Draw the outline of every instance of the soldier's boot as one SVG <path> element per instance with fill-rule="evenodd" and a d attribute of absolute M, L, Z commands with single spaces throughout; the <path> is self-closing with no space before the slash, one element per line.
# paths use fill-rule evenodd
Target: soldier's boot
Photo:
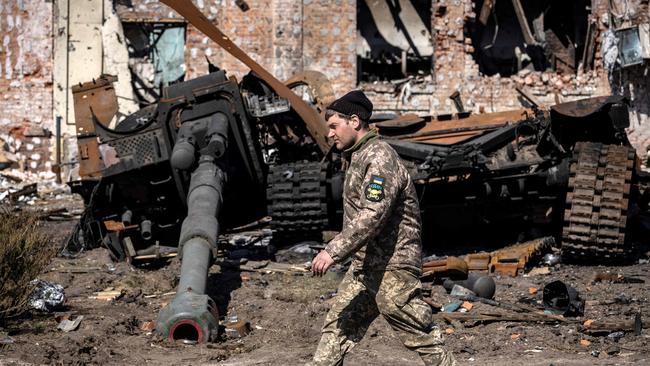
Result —
<path fill-rule="evenodd" d="M 316 350 L 311 366 L 329 366 L 342 365 L 345 354 L 351 350 L 363 337 L 370 324 L 379 313 L 372 297 L 369 294 L 363 282 L 358 279 L 350 268 L 341 283 L 337 294 L 327 315 L 323 326 L 321 339 Z"/>
<path fill-rule="evenodd" d="M 436 348 L 431 350 L 426 354 L 420 354 L 420 356 L 426 366 L 454 366 L 457 364 L 455 358 L 451 352 L 442 347 L 434 347 Z"/>
<path fill-rule="evenodd" d="M 338 366 L 342 365 L 345 354 L 354 347 L 355 343 L 349 340 L 345 340 L 340 337 L 328 332 L 324 332 L 322 336 L 312 360 L 307 366 Z"/>
<path fill-rule="evenodd" d="M 439 328 L 433 326 L 431 307 L 423 301 L 420 290 L 421 286 L 419 278 L 406 271 L 395 270 L 387 273 L 384 277 L 379 291 L 376 298 L 378 307 L 380 312 L 388 322 L 407 348 L 416 351 L 427 365 L 456 365 L 455 359 L 451 353 L 443 347 L 444 341 Z"/>

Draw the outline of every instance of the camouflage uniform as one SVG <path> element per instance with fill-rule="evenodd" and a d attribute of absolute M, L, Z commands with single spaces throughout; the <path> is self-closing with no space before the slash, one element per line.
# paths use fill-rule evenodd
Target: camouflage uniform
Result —
<path fill-rule="evenodd" d="M 408 173 L 395 151 L 385 142 L 378 139 L 375 131 L 371 131 L 348 151 L 351 155 L 350 165 L 346 173 L 344 192 L 344 215 L 343 230 L 324 248 L 337 263 L 354 254 L 354 260 L 340 285 L 339 290 L 322 330 L 322 336 L 313 359 L 313 365 L 341 365 L 345 354 L 362 338 L 371 322 L 380 314 L 388 321 L 406 347 L 417 352 L 427 365 L 455 365 L 454 356 L 442 347 L 443 342 L 439 329 L 432 326 L 431 307 L 422 300 L 419 276 L 421 272 L 421 227 L 418 201 L 415 190 Z"/>

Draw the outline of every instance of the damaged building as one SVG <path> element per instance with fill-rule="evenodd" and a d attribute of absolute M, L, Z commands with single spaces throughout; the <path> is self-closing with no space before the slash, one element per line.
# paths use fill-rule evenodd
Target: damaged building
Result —
<path fill-rule="evenodd" d="M 305 0 L 195 0 L 196 6 L 240 47 L 281 81 L 303 70 L 321 71 L 328 77 L 337 96 L 352 88 L 364 89 L 374 103 L 377 113 L 412 113 L 439 116 L 465 112 L 480 113 L 510 110 L 535 104 L 546 105 L 611 93 L 631 98 L 629 138 L 642 157 L 650 141 L 647 65 L 650 56 L 648 36 L 648 1 L 638 0 L 580 0 L 569 3 L 559 1 L 481 0 L 327 1 Z M 62 0 L 46 2 L 11 0 L 0 5 L 0 27 L 4 36 L 0 54 L 0 103 L 4 112 L 0 120 L 1 165 L 7 167 L 43 172 L 63 170 L 63 182 L 75 176 L 76 152 L 72 86 L 104 74 L 117 75 L 116 91 L 119 103 L 117 120 L 159 99 L 162 87 L 207 73 L 210 63 L 241 79 L 249 69 L 160 2 L 145 0 Z"/>
<path fill-rule="evenodd" d="M 393 1 L 247 0 L 14 0 L 1 6 L 0 86 L 4 113 L 0 118 L 0 214 L 5 248 L 29 246 L 31 251 L 0 250 L 0 272 L 21 279 L 25 286 L 0 286 L 0 319 L 0 358 L 16 363 L 128 364 L 170 362 L 288 365 L 308 360 L 321 330 L 318 319 L 346 298 L 336 287 L 344 276 L 371 273 L 399 277 L 387 307 L 407 308 L 416 295 L 434 315 L 426 331 L 440 330 L 459 362 L 507 363 L 514 359 L 551 363 L 630 363 L 647 364 L 647 305 L 650 223 L 650 174 L 639 169 L 649 156 L 647 67 L 650 56 L 649 1 L 397 0 Z M 331 147 L 323 111 L 328 102 L 354 88 L 363 89 L 374 103 L 373 131 L 362 139 L 378 137 L 399 156 L 400 194 L 410 205 L 407 212 L 392 204 L 396 175 L 383 169 L 361 187 L 362 197 L 385 206 L 352 205 L 375 211 L 367 228 L 349 230 L 350 166 L 345 154 Z M 378 330 L 392 326 L 379 320 L 366 338 L 378 351 L 362 345 L 346 365 L 420 364 L 422 360 L 402 356 Z M 360 244 L 368 254 L 360 268 L 335 254 L 336 264 L 319 269 L 318 257 L 340 239 Z M 387 241 L 399 220 L 412 222 L 406 233 L 409 272 L 380 259 L 404 254 Z M 21 317 L 3 319 L 7 307 Z M 21 267 L 37 269 L 23 276 Z"/>

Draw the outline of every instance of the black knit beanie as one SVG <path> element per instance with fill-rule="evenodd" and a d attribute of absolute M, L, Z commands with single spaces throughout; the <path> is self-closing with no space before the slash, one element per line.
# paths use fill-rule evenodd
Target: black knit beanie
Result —
<path fill-rule="evenodd" d="M 363 92 L 358 90 L 355 90 L 348 93 L 331 103 L 327 108 L 336 112 L 350 116 L 354 114 L 358 116 L 363 121 L 368 121 L 372 113 L 373 105 Z"/>

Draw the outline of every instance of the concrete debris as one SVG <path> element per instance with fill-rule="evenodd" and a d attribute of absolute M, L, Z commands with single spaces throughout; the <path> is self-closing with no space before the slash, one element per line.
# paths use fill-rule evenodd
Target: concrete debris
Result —
<path fill-rule="evenodd" d="M 474 305 L 470 302 L 468 301 L 464 301 L 461 306 L 461 308 L 465 309 L 467 311 L 471 311 Z"/>
<path fill-rule="evenodd" d="M 450 295 L 458 297 L 470 295 L 475 296 L 476 294 L 472 291 L 462 286 L 458 285 L 454 285 L 451 290 Z"/>
<path fill-rule="evenodd" d="M 57 329 L 61 330 L 64 332 L 68 332 L 76 330 L 79 326 L 84 317 L 81 315 L 76 317 L 72 320 L 70 320 L 70 316 L 68 315 L 63 317 L 62 318 L 59 322 Z"/>
<path fill-rule="evenodd" d="M 608 29 L 602 36 L 602 42 L 601 49 L 604 68 L 610 76 L 611 80 L 611 75 L 616 67 L 618 60 L 618 39 L 614 31 Z"/>
<path fill-rule="evenodd" d="M 313 249 L 313 245 L 316 244 L 318 245 L 320 243 L 312 242 L 303 242 L 305 243 L 300 243 L 293 246 L 290 249 L 292 252 L 300 254 L 304 254 L 311 255 L 316 254 L 319 252 L 315 249 Z"/>
<path fill-rule="evenodd" d="M 530 276 L 546 275 L 551 273 L 549 267 L 535 267 L 529 271 L 527 275 Z"/>
<path fill-rule="evenodd" d="M 148 332 L 152 332 L 155 328 L 155 322 L 151 321 L 147 321 L 142 323 L 141 323 L 139 328 L 143 331 Z"/>
<path fill-rule="evenodd" d="M 19 161 L 18 157 L 13 153 L 8 150 L 7 145 L 4 140 L 0 136 L 0 170 L 6 169 Z"/>
<path fill-rule="evenodd" d="M 238 320 L 236 316 L 229 319 L 224 325 L 225 333 L 228 338 L 240 338 L 244 337 L 250 333 L 252 329 L 250 323 L 243 320 Z"/>
<path fill-rule="evenodd" d="M 621 331 L 617 331 L 617 332 L 610 333 L 607 337 L 612 339 L 616 341 L 617 341 L 621 338 L 624 337 L 625 333 Z"/>
<path fill-rule="evenodd" d="M 49 172 L 42 172 L 22 171 L 18 169 L 5 169 L 0 172 L 0 202 L 10 203 L 19 206 L 31 206 L 43 204 L 49 200 L 65 200 L 70 201 L 72 195 L 70 189 L 67 185 L 57 182 L 55 173 Z"/>

